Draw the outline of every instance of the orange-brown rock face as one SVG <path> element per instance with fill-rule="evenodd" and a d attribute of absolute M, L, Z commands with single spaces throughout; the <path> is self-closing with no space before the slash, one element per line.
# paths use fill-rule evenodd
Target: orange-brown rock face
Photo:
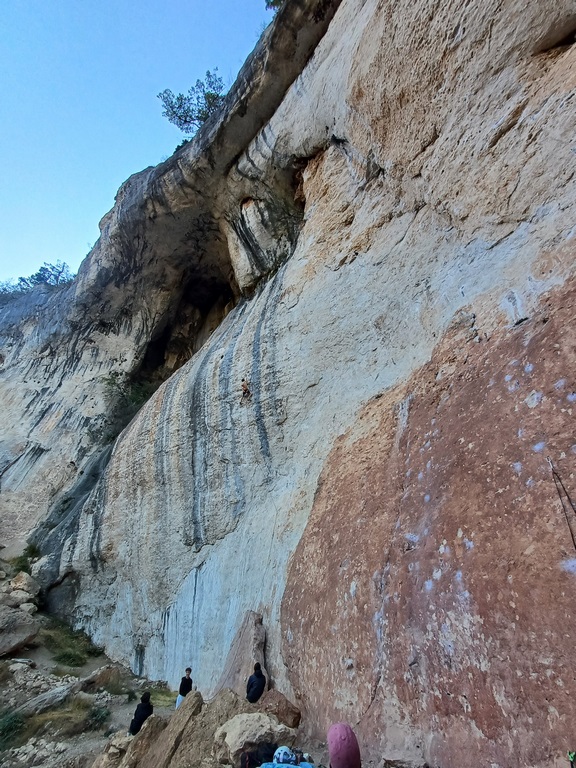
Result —
<path fill-rule="evenodd" d="M 432 361 L 400 388 L 368 403 L 353 429 L 336 446 L 324 467 L 310 520 L 292 561 L 281 613 L 285 655 L 295 688 L 320 734 L 335 719 L 357 723 L 361 739 L 387 757 L 421 757 L 444 768 L 462 768 L 474 754 L 474 765 L 551 765 L 573 736 L 576 683 L 572 619 L 576 588 L 575 513 L 564 496 L 565 515 L 547 457 L 551 459 L 566 490 L 576 501 L 576 436 L 574 431 L 576 334 L 574 322 L 575 284 L 548 295 L 537 317 L 485 339 L 474 330 L 472 317 L 463 313 L 438 346 Z"/>

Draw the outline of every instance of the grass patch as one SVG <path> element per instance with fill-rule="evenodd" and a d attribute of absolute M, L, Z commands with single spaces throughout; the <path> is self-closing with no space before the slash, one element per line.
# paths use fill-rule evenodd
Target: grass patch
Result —
<path fill-rule="evenodd" d="M 103 653 L 102 649 L 94 646 L 84 632 L 72 630 L 69 626 L 53 619 L 48 627 L 41 629 L 39 639 L 51 653 L 56 662 L 71 667 L 79 667 L 84 665 L 90 657 L 97 657 Z"/>
<path fill-rule="evenodd" d="M 90 730 L 96 730 L 102 727 L 110 717 L 111 713 L 106 707 L 92 707 L 86 720 L 86 727 Z"/>
<path fill-rule="evenodd" d="M 24 555 L 31 559 L 35 559 L 41 557 L 41 552 L 39 547 L 35 543 L 31 543 L 27 545 L 24 551 Z"/>
<path fill-rule="evenodd" d="M 21 571 L 31 574 L 31 570 L 30 559 L 24 554 L 17 557 L 10 559 L 9 562 L 16 574 Z"/>
<path fill-rule="evenodd" d="M 151 695 L 151 703 L 156 707 L 167 707 L 174 706 L 177 695 L 176 693 L 164 687 L 161 686 L 148 688 Z"/>
<path fill-rule="evenodd" d="M 0 713 L 0 750 L 6 750 L 16 743 L 25 726 L 25 720 L 22 715 L 9 710 Z"/>
<path fill-rule="evenodd" d="M 26 719 L 24 726 L 19 732 L 16 742 L 21 744 L 36 736 L 47 735 L 54 737 L 71 737 L 85 732 L 89 730 L 98 730 L 110 718 L 110 711 L 104 707 L 93 707 L 83 701 L 72 700 L 57 708 L 33 715 Z"/>
<path fill-rule="evenodd" d="M 62 664 L 71 667 L 81 667 L 88 661 L 88 654 L 80 650 L 67 649 L 65 650 L 54 654 L 54 659 L 58 664 Z"/>
<path fill-rule="evenodd" d="M 41 553 L 37 545 L 33 544 L 29 544 L 24 550 L 23 554 L 8 561 L 14 569 L 16 573 L 22 571 L 31 574 L 31 560 L 40 557 Z"/>

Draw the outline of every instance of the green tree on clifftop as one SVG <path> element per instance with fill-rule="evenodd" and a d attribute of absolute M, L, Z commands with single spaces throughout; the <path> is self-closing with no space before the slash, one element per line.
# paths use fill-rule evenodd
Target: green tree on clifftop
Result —
<path fill-rule="evenodd" d="M 198 79 L 195 85 L 190 88 L 187 94 L 174 94 L 169 88 L 157 95 L 164 107 L 163 115 L 185 133 L 190 134 L 196 133 L 203 123 L 222 105 L 224 98 L 224 82 L 217 74 L 217 67 L 211 72 L 207 70 L 205 80 Z"/>
<path fill-rule="evenodd" d="M 37 272 L 27 277 L 20 277 L 15 281 L 8 281 L 0 282 L 0 294 L 6 294 L 25 293 L 33 288 L 34 286 L 42 284 L 56 286 L 63 285 L 72 281 L 74 277 L 66 263 L 59 260 L 55 264 L 45 263 Z"/>

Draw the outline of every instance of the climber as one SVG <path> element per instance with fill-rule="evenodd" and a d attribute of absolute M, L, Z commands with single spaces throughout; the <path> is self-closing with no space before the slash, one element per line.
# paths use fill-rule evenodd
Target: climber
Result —
<path fill-rule="evenodd" d="M 262 695 L 266 686 L 266 678 L 262 672 L 260 663 L 256 662 L 254 666 L 254 673 L 249 678 L 247 684 L 246 699 L 251 703 L 256 703 Z"/>
<path fill-rule="evenodd" d="M 241 403 L 247 402 L 251 399 L 252 395 L 251 391 L 250 391 L 248 383 L 243 377 L 241 382 L 242 392 Z"/>
<path fill-rule="evenodd" d="M 573 751 L 569 750 L 567 754 L 569 762 L 570 762 L 570 768 L 576 768 L 576 751 Z"/>
<path fill-rule="evenodd" d="M 185 676 L 181 680 L 178 694 L 175 707 L 177 709 L 180 705 L 188 693 L 192 691 L 193 683 L 191 677 L 191 669 L 189 666 L 185 671 Z"/>
<path fill-rule="evenodd" d="M 338 723 L 330 726 L 327 736 L 327 743 L 330 761 L 330 768 L 361 768 L 361 760 L 358 742 L 354 733 L 350 725 L 346 723 Z"/>
<path fill-rule="evenodd" d="M 141 729 L 146 719 L 153 714 L 153 706 L 150 702 L 150 693 L 146 691 L 141 697 L 141 701 L 137 706 L 132 720 L 130 724 L 129 731 L 129 735 L 136 735 Z"/>

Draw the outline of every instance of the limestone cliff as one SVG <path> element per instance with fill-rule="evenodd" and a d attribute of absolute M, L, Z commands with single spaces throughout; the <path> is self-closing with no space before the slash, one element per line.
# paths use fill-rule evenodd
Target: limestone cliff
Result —
<path fill-rule="evenodd" d="M 365 754 L 461 768 L 473 752 L 479 765 L 552 767 L 571 739 L 575 677 L 569 621 L 575 592 L 574 446 L 574 268 L 576 3 L 498 0 L 483 3 L 389 0 L 290 0 L 243 69 L 221 116 L 169 160 L 128 180 L 102 224 L 102 237 L 65 294 L 34 296 L 35 305 L 3 309 L 1 392 L 15 423 L 5 433 L 2 484 L 3 523 L 23 533 L 42 520 L 34 535 L 44 554 L 39 569 L 52 609 L 67 613 L 113 656 L 142 674 L 175 682 L 188 662 L 203 693 L 210 696 L 246 610 L 262 613 L 267 633 L 266 664 L 278 687 L 298 698 L 307 728 L 320 735 L 331 720 L 344 718 L 359 727 Z M 111 447 L 103 447 L 113 385 L 160 387 Z M 249 380 L 252 399 L 241 402 L 241 378 Z"/>

